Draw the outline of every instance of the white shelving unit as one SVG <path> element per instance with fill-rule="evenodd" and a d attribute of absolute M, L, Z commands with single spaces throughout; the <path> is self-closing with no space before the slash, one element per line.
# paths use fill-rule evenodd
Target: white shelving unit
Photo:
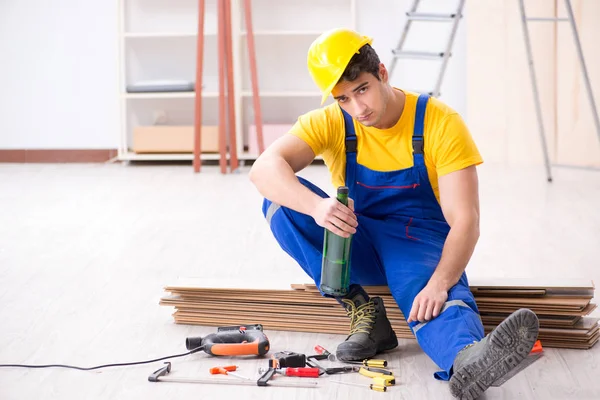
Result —
<path fill-rule="evenodd" d="M 194 125 L 195 92 L 128 93 L 125 88 L 132 83 L 147 80 L 180 80 L 195 81 L 198 0 L 118 0 L 119 22 L 119 86 L 118 90 L 121 121 L 121 140 L 117 158 L 124 161 L 193 160 L 193 153 L 135 153 L 131 150 L 132 132 L 135 126 L 154 124 L 157 113 L 167 117 L 167 125 Z M 306 53 L 311 42 L 325 30 L 342 26 L 356 29 L 356 0 L 308 0 L 301 2 L 290 0 L 252 0 L 253 31 L 255 39 L 258 79 L 263 125 L 278 124 L 293 124 L 300 115 L 320 105 L 320 93 L 311 80 L 306 67 Z M 253 160 L 259 155 L 248 152 L 248 131 L 254 120 L 247 41 L 241 0 L 232 0 L 232 19 L 235 110 L 236 114 L 236 134 L 239 160 Z M 216 0 L 207 0 L 204 25 L 205 34 L 203 84 L 203 125 L 218 125 L 218 100 L 217 17 Z M 219 160 L 219 153 L 201 153 L 202 160 Z"/>

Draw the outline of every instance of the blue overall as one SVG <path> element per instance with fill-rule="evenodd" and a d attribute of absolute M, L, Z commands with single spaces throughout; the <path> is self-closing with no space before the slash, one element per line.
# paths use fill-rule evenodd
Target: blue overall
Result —
<path fill-rule="evenodd" d="M 375 171 L 357 163 L 357 140 L 352 117 L 342 110 L 344 117 L 346 148 L 346 184 L 349 188 L 350 197 L 354 199 L 358 225 L 352 244 L 350 283 L 364 285 L 387 285 L 406 319 L 410 313 L 414 299 L 428 282 L 439 262 L 446 237 L 450 229 L 430 184 L 424 160 L 423 149 L 424 116 L 429 96 L 422 95 L 418 98 L 413 136 L 413 151 L 414 165 L 409 168 L 387 172 Z M 410 322 L 410 327 L 422 349 L 442 370 L 434 374 L 435 379 L 448 380 L 452 373 L 452 366 L 455 356 L 463 347 L 485 336 L 477 305 L 469 289 L 466 273 L 463 273 L 458 283 L 449 290 L 448 298 L 439 316 L 428 322 Z M 277 241 L 286 252 L 297 261 L 318 287 L 320 282 L 324 230 L 309 216 L 278 205 L 265 198 L 263 205 L 263 212 Z M 329 197 L 326 193 L 305 179 L 297 177 L 303 184 L 322 197 Z"/>

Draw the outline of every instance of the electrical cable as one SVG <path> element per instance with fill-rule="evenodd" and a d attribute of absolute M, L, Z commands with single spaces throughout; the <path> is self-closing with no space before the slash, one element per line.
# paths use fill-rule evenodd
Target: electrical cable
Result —
<path fill-rule="evenodd" d="M 38 365 L 16 364 L 0 364 L 0 367 L 8 367 L 31 368 L 66 368 L 87 371 L 110 367 L 125 366 L 145 364 L 151 363 L 168 359 L 186 356 L 192 354 L 201 350 L 203 350 L 203 346 L 200 346 L 186 353 L 179 354 L 145 361 L 141 361 L 125 363 L 108 364 L 91 367 L 81 367 L 68 365 L 58 364 Z"/>

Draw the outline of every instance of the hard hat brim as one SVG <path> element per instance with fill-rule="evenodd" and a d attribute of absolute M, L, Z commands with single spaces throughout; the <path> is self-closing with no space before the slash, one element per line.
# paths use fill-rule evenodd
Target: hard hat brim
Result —
<path fill-rule="evenodd" d="M 357 47 L 354 53 L 350 54 L 348 59 L 344 61 L 344 68 L 339 70 L 336 77 L 327 89 L 323 93 L 321 102 L 321 106 L 323 105 L 329 96 L 336 85 L 337 85 L 347 66 L 350 61 L 355 54 L 359 54 L 359 50 L 366 44 L 372 45 L 373 39 L 367 36 L 363 36 L 362 41 L 358 42 Z"/>

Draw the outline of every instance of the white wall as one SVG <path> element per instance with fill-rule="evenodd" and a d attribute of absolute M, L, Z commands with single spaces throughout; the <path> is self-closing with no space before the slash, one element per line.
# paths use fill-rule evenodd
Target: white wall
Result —
<path fill-rule="evenodd" d="M 468 107 L 470 127 L 486 161 L 512 166 L 544 164 L 542 145 L 530 77 L 518 1 L 481 0 L 469 2 L 467 54 L 467 67 L 469 71 L 467 83 Z M 592 118 L 592 112 L 583 81 L 572 33 L 568 21 L 557 24 L 529 22 L 529 29 L 549 157 L 551 163 L 588 167 L 600 167 L 600 142 Z M 600 107 L 600 54 L 597 50 L 600 33 L 600 2 L 591 0 L 572 0 L 574 15 L 596 104 Z M 567 17 L 563 1 L 556 3 L 545 0 L 526 0 L 526 15 L 530 17 Z"/>
<path fill-rule="evenodd" d="M 117 64 L 117 12 L 116 1 L 94 1 L 72 0 L 49 1 L 43 0 L 1 0 L 0 5 L 0 114 L 0 148 L 14 149 L 56 148 L 60 149 L 79 148 L 116 148 L 118 141 Z"/>
<path fill-rule="evenodd" d="M 0 149 L 69 149 L 116 148 L 118 144 L 119 113 L 117 74 L 117 1 L 92 1 L 63 0 L 59 2 L 3 0 L 0 4 L 0 54 L 3 60 L 0 64 Z M 412 0 L 358 0 L 358 29 L 375 38 L 374 47 L 379 52 L 384 63 L 389 64 L 392 50 L 399 38 L 407 9 Z M 466 113 L 465 89 L 466 83 L 465 27 L 462 20 L 440 97 L 461 113 Z M 401 61 L 392 83 L 410 89 L 430 89 L 423 82 L 433 79 L 437 69 Z M 412 36 L 406 45 L 414 48 L 440 50 L 446 35 L 438 35 L 439 28 Z M 444 10 L 453 10 L 455 1 L 429 0 L 426 5 Z M 427 61 L 431 66 L 440 65 L 435 62 Z"/>

